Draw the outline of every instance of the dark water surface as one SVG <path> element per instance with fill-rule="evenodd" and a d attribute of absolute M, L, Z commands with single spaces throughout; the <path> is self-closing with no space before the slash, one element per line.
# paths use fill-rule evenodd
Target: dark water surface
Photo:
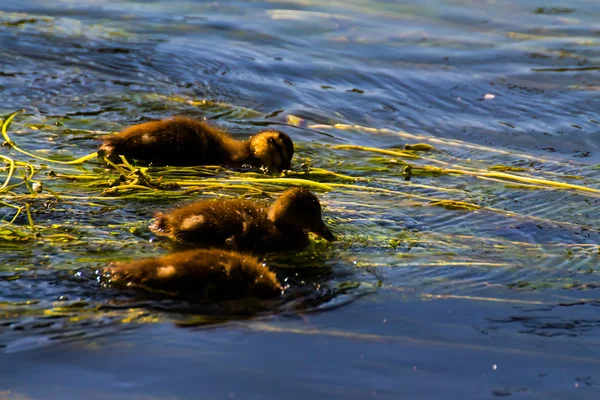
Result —
<path fill-rule="evenodd" d="M 72 159 L 96 151 L 99 137 L 130 124 L 180 114 L 211 118 L 240 139 L 265 126 L 286 131 L 298 145 L 294 176 L 332 185 L 315 189 L 324 204 L 326 220 L 341 240 L 330 246 L 318 241 L 303 253 L 268 257 L 268 262 L 291 287 L 282 302 L 262 305 L 255 315 L 244 303 L 201 308 L 177 303 L 144 301 L 97 283 L 94 271 L 109 262 L 168 252 L 170 244 L 153 238 L 147 229 L 154 212 L 191 198 L 241 195 L 249 191 L 243 177 L 270 177 L 202 169 L 154 169 L 148 173 L 167 182 L 212 179 L 245 185 L 199 189 L 188 181 L 183 190 L 106 194 L 107 183 L 119 175 L 95 160 L 76 166 L 48 163 L 2 146 L 0 155 L 36 166 L 34 178 L 59 195 L 29 195 L 24 185 L 1 193 L 0 278 L 0 399 L 323 399 L 342 398 L 473 399 L 503 397 L 543 399 L 598 399 L 600 395 L 599 217 L 600 213 L 600 2 L 589 0 L 557 1 L 330 1 L 295 0 L 202 2 L 198 1 L 2 0 L 0 7 L 0 114 L 26 109 L 10 126 L 11 138 L 22 148 L 48 158 Z M 369 151 L 335 149 L 337 145 L 356 145 L 395 150 L 414 142 L 429 143 L 438 149 L 413 160 Z M 40 237 L 32 240 L 25 211 L 11 223 L 17 208 L 28 204 Z M 286 185 L 259 180 L 250 185 L 276 197 Z M 344 176 L 301 174 L 300 164 L 310 158 L 310 164 Z M 19 163 L 10 184 L 22 182 L 28 167 Z M 407 181 L 403 161 L 413 165 L 413 177 Z M 264 194 L 247 196 L 266 202 Z M 9 163 L 0 176 L 4 184 Z"/>

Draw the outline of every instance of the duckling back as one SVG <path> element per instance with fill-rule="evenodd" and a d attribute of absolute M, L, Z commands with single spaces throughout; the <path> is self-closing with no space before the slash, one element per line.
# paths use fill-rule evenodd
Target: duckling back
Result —
<path fill-rule="evenodd" d="M 309 190 L 296 188 L 289 190 L 282 194 L 272 207 L 268 208 L 247 200 L 208 200 L 195 202 L 169 212 L 157 214 L 155 223 L 149 228 L 158 235 L 166 236 L 178 243 L 185 243 L 203 247 L 216 247 L 261 253 L 301 249 L 309 244 L 308 230 L 330 241 L 336 240 L 322 220 L 319 201 Z"/>
<path fill-rule="evenodd" d="M 240 150 L 235 145 L 236 141 L 230 138 L 222 131 L 205 122 L 182 117 L 175 118 L 145 123 L 132 126 L 119 133 L 106 137 L 100 149 L 104 151 L 109 159 L 118 160 L 118 156 L 122 155 L 129 159 L 135 159 L 151 163 L 156 166 L 168 165 L 183 166 L 230 163 L 235 152 Z"/>
<path fill-rule="evenodd" d="M 289 170 L 294 152 L 293 143 L 287 134 L 277 131 L 263 131 L 245 141 L 237 141 L 222 130 L 205 122 L 182 117 L 175 118 L 145 123 L 132 126 L 119 133 L 106 137 L 100 148 L 110 160 L 119 161 L 119 155 L 150 163 L 156 166 L 168 165 L 177 166 L 208 165 L 220 165 L 224 164 L 240 166 L 247 164 L 257 167 L 265 167 L 272 171 Z"/>
<path fill-rule="evenodd" d="M 149 227 L 157 235 L 166 236 L 178 243 L 186 243 L 204 247 L 228 248 L 243 251 L 262 249 L 264 243 L 269 241 L 273 233 L 271 224 L 268 220 L 266 210 L 250 200 L 219 199 L 221 200 L 208 200 L 195 202 L 173 210 L 165 214 L 161 213 L 156 214 L 156 222 Z"/>
<path fill-rule="evenodd" d="M 253 296 L 261 298 L 275 297 L 281 294 L 281 287 L 274 273 L 265 266 L 256 258 L 246 254 L 212 249 L 214 250 L 194 250 L 175 253 L 161 257 L 138 260 L 130 262 L 111 264 L 107 269 L 113 281 L 153 292 L 159 291 L 178 297 L 195 298 L 205 300 L 226 300 Z"/>

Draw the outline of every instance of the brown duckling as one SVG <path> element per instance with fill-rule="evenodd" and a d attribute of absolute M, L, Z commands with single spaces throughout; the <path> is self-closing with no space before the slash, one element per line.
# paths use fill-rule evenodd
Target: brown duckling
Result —
<path fill-rule="evenodd" d="M 259 253 L 299 249 L 305 247 L 309 242 L 307 230 L 329 241 L 334 241 L 335 237 L 323 222 L 321 214 L 321 206 L 316 196 L 306 188 L 294 188 L 284 192 L 270 208 L 266 208 L 249 200 L 223 199 L 197 201 L 164 214 L 158 212 L 155 223 L 149 228 L 158 235 L 166 236 L 179 243 L 195 244 L 204 247 L 230 248 L 241 251 L 251 251 Z"/>
<path fill-rule="evenodd" d="M 256 258 L 247 254 L 218 250 L 211 250 L 202 249 L 180 252 L 156 258 L 151 258 L 112 264 L 107 267 L 106 272 L 110 273 L 112 281 L 125 283 L 129 286 L 147 290 L 151 292 L 163 292 L 175 297 L 183 297 L 207 300 L 228 300 L 247 297 L 272 298 L 281 295 L 282 288 L 274 274 Z"/>
<path fill-rule="evenodd" d="M 139 124 L 127 128 L 119 133 L 106 137 L 100 148 L 109 159 L 119 161 L 119 155 L 160 166 L 169 165 L 173 166 L 218 165 L 225 164 L 238 166 L 248 164 L 257 167 L 264 167 L 276 171 L 290 169 L 294 148 L 292 140 L 284 133 L 274 130 L 262 131 L 245 141 L 236 140 L 220 129 L 205 122 L 182 117 L 173 118 Z"/>

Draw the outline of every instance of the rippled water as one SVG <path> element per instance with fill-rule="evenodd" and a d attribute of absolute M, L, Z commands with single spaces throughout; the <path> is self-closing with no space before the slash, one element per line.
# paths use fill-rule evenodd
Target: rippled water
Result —
<path fill-rule="evenodd" d="M 341 240 L 330 246 L 318 242 L 302 253 L 270 256 L 268 262 L 292 288 L 282 301 L 257 307 L 237 303 L 207 307 L 144 300 L 97 283 L 94 271 L 108 261 L 165 253 L 170 244 L 153 238 L 147 228 L 154 212 L 195 197 L 238 196 L 248 189 L 230 186 L 199 190 L 191 182 L 181 190 L 106 195 L 107 182 L 119 176 L 95 160 L 75 167 L 43 162 L 3 146 L 0 155 L 37 166 L 35 178 L 57 194 L 29 195 L 24 186 L 2 193 L 2 219 L 12 221 L 16 208 L 29 204 L 40 237 L 32 241 L 25 212 L 0 234 L 0 398 L 18 399 L 352 398 L 597 398 L 600 392 L 600 298 L 598 294 L 600 119 L 600 3 L 591 0 L 559 1 L 331 1 L 294 0 L 205 2 L 189 1 L 4 0 L 0 8 L 0 86 L 2 115 L 25 108 L 10 127 L 11 138 L 24 149 L 45 157 L 71 159 L 96 151 L 100 136 L 134 123 L 180 114 L 212 118 L 239 139 L 267 125 L 287 132 L 298 146 L 294 176 L 330 185 L 315 190 L 324 203 L 326 220 Z M 202 169 L 151 169 L 167 182 L 210 179 L 239 183 L 243 177 L 270 177 Z M 435 151 L 417 152 L 419 159 L 334 146 L 357 145 L 395 151 L 416 142 L 433 144 Z M 251 184 L 263 192 L 249 197 L 266 202 L 286 186 L 259 180 Z M 339 174 L 335 176 L 301 171 L 302 162 Z M 28 168 L 20 165 L 10 183 L 21 183 Z M 408 177 L 404 162 L 413 165 Z"/>

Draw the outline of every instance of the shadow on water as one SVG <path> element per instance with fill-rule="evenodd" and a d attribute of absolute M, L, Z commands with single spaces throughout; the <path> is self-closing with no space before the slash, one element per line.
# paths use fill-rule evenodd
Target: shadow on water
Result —
<path fill-rule="evenodd" d="M 253 319 L 271 319 L 277 316 L 284 318 L 294 318 L 300 315 L 336 309 L 374 291 L 376 286 L 343 280 L 355 278 L 355 274 L 334 274 L 330 268 L 321 266 L 314 256 L 310 260 L 300 261 L 291 268 L 274 268 L 286 288 L 281 298 L 273 300 L 241 299 L 214 303 L 169 296 L 142 290 L 137 290 L 112 283 L 102 272 L 102 266 L 74 270 L 38 269 L 1 276 L 0 283 L 2 298 L 0 309 L 3 315 L 0 348 L 12 353 L 54 345 L 58 343 L 113 334 L 130 330 L 147 323 L 170 322 L 179 327 L 191 327 L 208 326 Z"/>

